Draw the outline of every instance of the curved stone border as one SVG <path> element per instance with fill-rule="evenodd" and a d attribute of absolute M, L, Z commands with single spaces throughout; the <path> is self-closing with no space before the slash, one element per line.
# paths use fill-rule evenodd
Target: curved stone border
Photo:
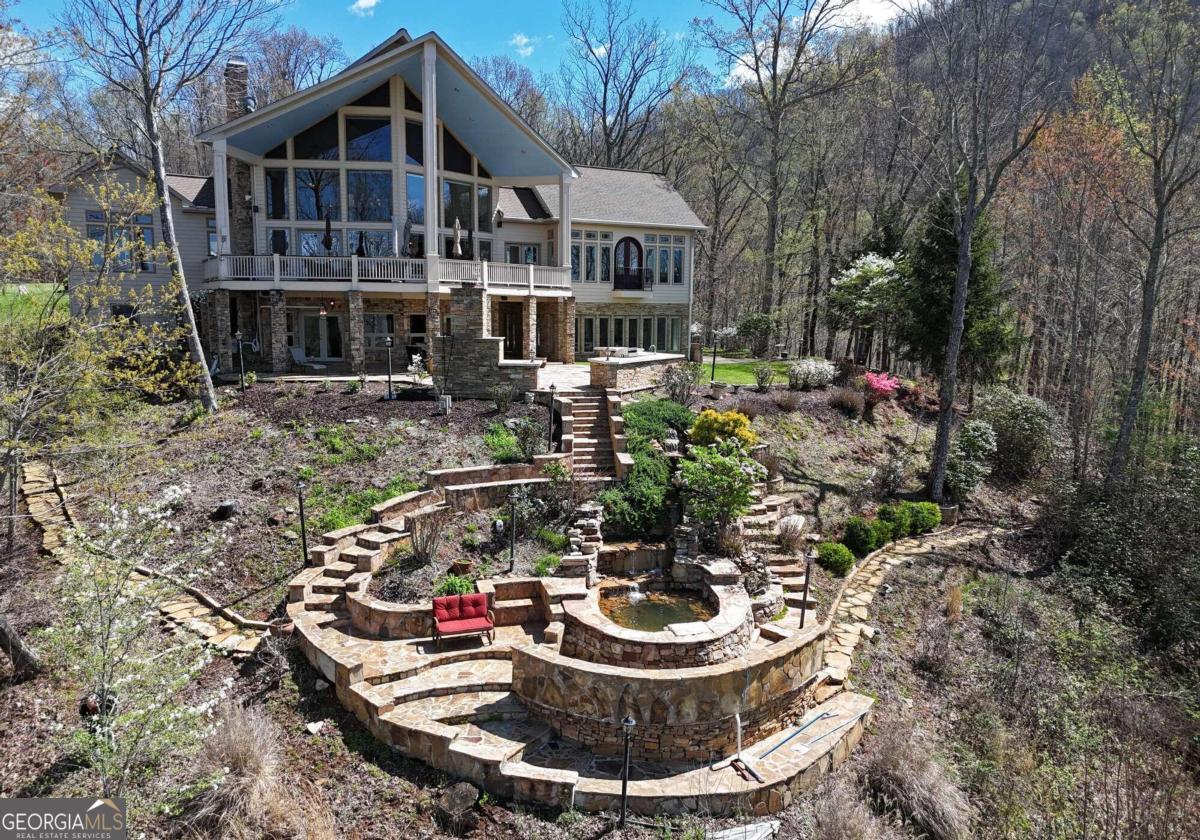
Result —
<path fill-rule="evenodd" d="M 717 664 L 741 655 L 749 648 L 754 623 L 750 599 L 741 585 L 715 585 L 703 584 L 700 590 L 716 603 L 717 614 L 709 620 L 672 624 L 661 631 L 644 631 L 621 626 L 604 614 L 599 603 L 604 587 L 593 587 L 586 598 L 565 603 L 565 629 L 562 654 L 590 662 L 614 665 L 638 665 L 650 669 L 700 667 Z"/>

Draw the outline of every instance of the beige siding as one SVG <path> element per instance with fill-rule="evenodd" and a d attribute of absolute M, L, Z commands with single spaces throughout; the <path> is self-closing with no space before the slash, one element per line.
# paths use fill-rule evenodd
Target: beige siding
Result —
<path fill-rule="evenodd" d="M 201 289 L 204 276 L 204 261 L 207 256 L 206 218 L 211 214 L 182 211 L 178 197 L 173 197 L 172 212 L 189 290 L 195 291 Z M 86 235 L 87 224 L 87 211 L 102 209 L 90 193 L 80 186 L 74 186 L 66 194 L 66 217 L 71 226 Z M 148 284 L 162 285 L 170 278 L 166 266 L 160 262 L 154 272 L 132 272 L 123 276 L 118 284 L 122 290 L 140 291 Z M 121 184 L 136 187 L 140 177 L 131 170 L 122 167 L 113 170 Z M 163 241 L 159 216 L 156 212 L 153 216 L 153 228 L 156 245 Z M 78 274 L 69 278 L 72 286 L 86 278 Z"/>

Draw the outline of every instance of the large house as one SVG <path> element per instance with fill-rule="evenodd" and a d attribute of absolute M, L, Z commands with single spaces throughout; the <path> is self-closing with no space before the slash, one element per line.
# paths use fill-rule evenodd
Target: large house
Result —
<path fill-rule="evenodd" d="M 229 121 L 200 135 L 213 149 L 213 177 L 172 176 L 174 210 L 186 275 L 197 302 L 205 344 L 226 372 L 233 367 L 233 335 L 238 332 L 258 347 L 263 367 L 280 373 L 306 363 L 341 364 L 358 371 L 382 361 L 389 336 L 397 349 L 435 359 L 468 316 L 502 362 L 573 361 L 603 347 L 634 347 L 669 352 L 687 352 L 695 236 L 704 226 L 672 186 L 657 174 L 572 165 L 526 124 L 434 32 L 412 39 L 403 29 L 335 76 L 256 111 L 246 91 L 251 68 L 236 58 L 224 70 Z M 100 214 L 74 190 L 67 197 L 71 218 L 94 236 L 110 235 Z M 166 276 L 162 266 L 143 265 L 134 282 Z M 156 218 L 147 217 L 143 237 L 158 237 Z M 131 177 L 145 177 L 133 163 L 122 162 Z M 455 305 L 454 291 L 471 290 Z"/>

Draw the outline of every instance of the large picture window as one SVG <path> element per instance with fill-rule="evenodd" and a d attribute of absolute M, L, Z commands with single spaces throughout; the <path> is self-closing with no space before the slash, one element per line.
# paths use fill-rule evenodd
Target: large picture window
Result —
<path fill-rule="evenodd" d="M 478 229 L 481 232 L 492 232 L 492 187 L 485 185 L 479 185 L 476 190 Z"/>
<path fill-rule="evenodd" d="M 345 121 L 346 147 L 346 159 L 352 161 L 375 161 L 386 162 L 391 161 L 391 142 L 390 119 L 383 117 L 347 117 Z"/>
<path fill-rule="evenodd" d="M 339 171 L 335 169 L 295 169 L 296 208 L 298 220 L 324 220 L 328 218 L 334 221 L 341 221 Z"/>
<path fill-rule="evenodd" d="M 389 222 L 392 218 L 392 176 L 390 172 L 380 171 L 347 171 L 347 180 L 348 222 Z"/>
<path fill-rule="evenodd" d="M 406 163 L 410 165 L 422 165 L 424 161 L 423 152 L 423 133 L 421 123 L 407 121 L 405 127 Z"/>
<path fill-rule="evenodd" d="M 378 313 L 364 313 L 363 317 L 364 337 L 364 342 L 367 347 L 381 348 L 386 347 L 386 339 L 394 334 L 394 316 L 390 314 Z"/>
<path fill-rule="evenodd" d="M 265 199 L 267 218 L 275 220 L 288 218 L 287 183 L 287 170 L 280 168 L 266 168 L 265 173 L 265 180 L 266 194 Z"/>
<path fill-rule="evenodd" d="M 335 113 L 296 135 L 293 141 L 293 155 L 296 160 L 339 160 L 338 115 Z"/>
<path fill-rule="evenodd" d="M 344 253 L 342 249 L 342 232 L 337 230 L 332 231 L 332 248 L 327 250 L 324 243 L 325 233 L 321 230 L 305 230 L 299 232 L 300 253 L 304 256 L 315 256 L 340 255 Z"/>
<path fill-rule="evenodd" d="M 406 176 L 407 210 L 409 222 L 414 225 L 423 225 L 425 221 L 425 201 L 424 176 L 415 174 L 409 173 Z"/>
<path fill-rule="evenodd" d="M 361 244 L 364 257 L 374 257 L 393 256 L 393 236 L 391 231 L 379 230 L 350 230 L 347 246 L 357 255 Z"/>
<path fill-rule="evenodd" d="M 448 180 L 444 180 L 442 184 L 442 199 L 444 211 L 443 227 L 452 228 L 456 220 L 464 230 L 470 227 L 474 214 L 472 208 L 472 186 L 468 184 Z"/>

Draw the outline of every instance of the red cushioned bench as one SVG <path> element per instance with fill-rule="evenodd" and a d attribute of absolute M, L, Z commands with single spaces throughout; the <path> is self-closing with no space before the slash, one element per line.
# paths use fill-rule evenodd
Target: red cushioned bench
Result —
<path fill-rule="evenodd" d="M 484 593 L 471 593 L 473 594 L 442 596 L 433 598 L 433 616 L 434 620 L 433 637 L 438 648 L 443 637 L 479 634 L 487 635 L 491 644 L 495 641 L 494 615 L 488 606 L 488 595 Z"/>

